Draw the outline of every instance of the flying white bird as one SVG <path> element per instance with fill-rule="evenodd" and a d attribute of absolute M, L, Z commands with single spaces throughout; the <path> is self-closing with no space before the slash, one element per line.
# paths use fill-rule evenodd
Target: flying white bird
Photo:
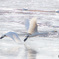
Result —
<path fill-rule="evenodd" d="M 25 26 L 28 31 L 27 37 L 23 40 L 26 41 L 28 37 L 32 36 L 36 36 L 40 34 L 39 33 L 37 29 L 37 18 L 35 17 L 31 19 L 29 23 L 29 20 L 26 20 Z"/>
<path fill-rule="evenodd" d="M 25 24 L 26 28 L 28 31 L 27 37 L 23 40 L 26 41 L 28 37 L 33 36 L 35 36 L 39 34 L 39 33 L 37 29 L 37 21 L 36 23 L 37 18 L 35 17 L 33 17 L 29 23 L 29 20 L 26 20 Z M 0 37 L 0 39 L 1 39 L 7 36 L 11 38 L 15 41 L 19 41 L 20 39 L 18 36 L 18 34 L 13 32 L 9 32 Z M 16 38 L 16 39 L 15 40 L 15 38 Z"/>
<path fill-rule="evenodd" d="M 20 38 L 19 38 L 17 33 L 13 32 L 9 32 L 0 37 L 0 39 L 1 39 L 5 37 L 9 37 L 15 41 L 15 42 L 19 43 L 20 42 Z"/>
<path fill-rule="evenodd" d="M 29 20 L 26 20 L 25 24 L 26 28 L 28 31 L 28 32 L 26 39 L 23 41 L 26 41 L 29 36 L 35 36 L 39 34 L 37 30 L 37 25 L 36 20 L 37 18 L 35 16 L 34 19 L 33 17 L 29 23 Z M 12 38 L 15 42 L 20 41 L 20 38 L 19 38 L 17 33 L 13 32 L 9 32 L 0 37 L 0 39 L 1 39 L 7 36 L 8 37 Z"/>
<path fill-rule="evenodd" d="M 39 33 L 37 27 L 38 29 L 37 22 L 37 17 L 33 17 L 30 21 L 28 20 L 26 20 L 25 25 L 25 26 L 28 31 L 28 33 L 25 39 L 24 38 L 24 42 L 29 38 L 27 37 L 31 37 L 41 35 L 47 35 L 49 33 L 43 32 L 45 33 L 40 32 L 42 33 Z"/>
<path fill-rule="evenodd" d="M 37 19 L 38 18 L 34 17 L 30 20 L 30 23 L 29 20 L 26 20 L 25 25 L 26 29 L 28 30 L 26 38 L 25 37 L 24 42 L 26 41 L 28 37 L 33 37 L 34 36 L 46 34 L 47 33 L 39 33 L 37 29 Z M 0 39 L 1 39 L 7 36 L 11 38 L 16 42 L 20 42 L 20 38 L 19 38 L 17 33 L 13 32 L 9 32 L 0 37 Z"/>

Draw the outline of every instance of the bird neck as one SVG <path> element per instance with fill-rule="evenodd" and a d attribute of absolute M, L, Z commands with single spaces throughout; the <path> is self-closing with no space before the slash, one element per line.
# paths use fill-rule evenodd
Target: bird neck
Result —
<path fill-rule="evenodd" d="M 28 36 L 31 37 L 39 35 L 39 32 L 36 32 L 30 35 Z"/>

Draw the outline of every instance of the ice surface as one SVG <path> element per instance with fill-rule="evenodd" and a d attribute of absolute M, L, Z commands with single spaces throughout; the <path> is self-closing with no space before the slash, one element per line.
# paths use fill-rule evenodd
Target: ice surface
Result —
<path fill-rule="evenodd" d="M 15 9 L 21 9 L 25 8 L 25 9 L 40 10 L 46 10 L 50 11 L 53 10 L 51 11 L 58 10 L 59 8 L 59 1 L 57 0 L 0 0 L 0 36 L 6 33 L 6 32 L 13 31 L 18 33 L 20 38 L 21 40 L 22 41 L 23 41 L 25 37 L 24 35 L 22 36 L 19 35 L 23 34 L 20 32 L 25 32 L 23 33 L 28 32 L 27 31 L 25 27 L 25 20 L 29 19 L 27 20 L 29 20 L 33 17 L 37 17 L 38 19 L 37 18 L 38 30 L 40 32 L 45 32 L 51 34 L 49 37 L 48 35 L 46 36 L 42 35 L 40 36 L 29 38 L 24 44 L 20 43 L 20 44 L 15 43 L 12 39 L 7 37 L 5 38 L 2 39 L 4 40 L 0 40 L 0 59 L 59 59 L 58 54 L 59 56 L 59 14 L 55 13 L 50 13 L 34 12 L 30 12 L 27 14 L 23 13 L 25 14 L 21 13 L 14 13 Z M 12 10 L 13 13 L 2 13 L 3 10 Z"/>

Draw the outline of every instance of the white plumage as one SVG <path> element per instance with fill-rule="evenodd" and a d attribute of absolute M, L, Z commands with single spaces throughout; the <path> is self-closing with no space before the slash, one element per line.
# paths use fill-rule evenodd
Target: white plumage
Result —
<path fill-rule="evenodd" d="M 5 37 L 9 37 L 15 41 L 15 42 L 20 43 L 20 39 L 17 33 L 13 32 L 9 32 L 0 37 L 0 39 L 4 38 Z"/>
<path fill-rule="evenodd" d="M 32 34 L 36 32 L 37 32 L 37 18 L 35 17 L 31 19 L 29 25 L 28 33 Z"/>

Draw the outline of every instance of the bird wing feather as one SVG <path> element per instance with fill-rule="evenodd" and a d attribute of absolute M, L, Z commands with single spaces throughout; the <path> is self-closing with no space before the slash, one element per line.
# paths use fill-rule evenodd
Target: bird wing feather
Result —
<path fill-rule="evenodd" d="M 29 30 L 28 28 L 28 33 L 33 34 L 33 33 L 37 32 L 37 19 L 38 18 L 34 17 L 30 20 Z"/>

